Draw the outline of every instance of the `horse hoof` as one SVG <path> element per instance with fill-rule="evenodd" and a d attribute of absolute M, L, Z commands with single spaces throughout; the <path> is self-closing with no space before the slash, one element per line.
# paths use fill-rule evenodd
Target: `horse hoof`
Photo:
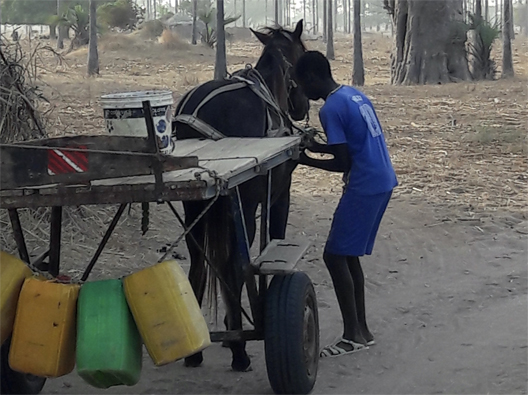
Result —
<path fill-rule="evenodd" d="M 184 362 L 184 366 L 189 367 L 198 367 L 202 364 L 203 360 L 203 356 L 201 352 L 197 353 L 185 358 Z"/>
<path fill-rule="evenodd" d="M 252 371 L 251 361 L 248 357 L 247 360 L 239 361 L 233 361 L 231 366 L 234 371 L 241 372 L 247 372 Z"/>

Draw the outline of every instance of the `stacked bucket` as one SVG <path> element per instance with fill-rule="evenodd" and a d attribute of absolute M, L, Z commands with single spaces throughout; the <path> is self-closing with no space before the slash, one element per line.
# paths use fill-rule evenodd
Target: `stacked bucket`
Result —
<path fill-rule="evenodd" d="M 1 340 L 2 344 L 12 335 L 9 357 L 10 367 L 14 370 L 43 377 L 58 377 L 70 373 L 76 365 L 78 374 L 93 387 L 104 388 L 119 385 L 135 385 L 139 380 L 142 367 L 142 344 L 158 367 L 196 353 L 210 345 L 208 328 L 187 277 L 176 261 L 166 261 L 147 268 L 121 279 L 87 282 L 82 285 L 61 283 L 33 275 L 32 271 L 18 258 L 0 251 Z"/>

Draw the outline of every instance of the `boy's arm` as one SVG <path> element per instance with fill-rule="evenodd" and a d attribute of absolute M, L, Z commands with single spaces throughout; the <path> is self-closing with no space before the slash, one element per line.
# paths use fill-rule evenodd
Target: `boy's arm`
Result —
<path fill-rule="evenodd" d="M 347 144 L 326 145 L 322 144 L 314 143 L 315 144 L 308 149 L 313 152 L 330 154 L 334 156 L 332 159 L 315 159 L 307 156 L 305 152 L 301 152 L 299 159 L 300 164 L 309 166 L 332 172 L 349 172 L 351 165 L 351 161 Z"/>

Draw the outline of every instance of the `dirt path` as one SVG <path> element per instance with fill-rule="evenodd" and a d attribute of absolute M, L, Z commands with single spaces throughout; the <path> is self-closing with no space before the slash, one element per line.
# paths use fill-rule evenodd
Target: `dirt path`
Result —
<path fill-rule="evenodd" d="M 526 393 L 527 363 L 527 240 L 522 222 L 514 217 L 501 217 L 484 224 L 467 221 L 446 221 L 454 214 L 428 204 L 414 202 L 408 198 L 399 197 L 392 200 L 381 229 L 374 254 L 362 260 L 367 280 L 367 305 L 370 324 L 378 344 L 364 352 L 335 359 L 322 359 L 314 394 L 366 393 L 370 394 L 481 393 L 503 394 Z M 229 371 L 230 351 L 215 344 L 205 351 L 205 365 L 195 370 L 184 368 L 181 361 L 159 368 L 154 367 L 146 353 L 141 381 L 134 387 L 117 387 L 102 391 L 88 386 L 74 373 L 61 378 L 48 381 L 43 394 L 126 394 L 178 393 L 182 394 L 241 393 L 272 394 L 266 375 L 263 342 L 252 342 L 247 346 L 253 361 L 254 371 L 242 374 Z M 339 193 L 315 195 L 298 193 L 294 196 L 289 234 L 308 238 L 314 244 L 298 267 L 308 273 L 316 286 L 320 315 L 321 343 L 326 344 L 340 334 L 341 322 L 333 290 L 321 257 L 321 251 Z M 151 238 L 151 250 L 163 240 L 161 236 Z M 162 223 L 168 221 L 162 210 L 158 216 Z"/>
<path fill-rule="evenodd" d="M 322 360 L 314 393 L 422 394 L 429 393 L 527 394 L 527 303 L 527 201 L 526 88 L 528 41 L 519 37 L 513 44 L 517 76 L 514 80 L 418 87 L 396 87 L 389 84 L 391 41 L 378 35 L 364 35 L 364 48 L 367 85 L 363 88 L 375 104 L 383 124 L 391 154 L 400 182 L 379 234 L 374 255 L 362 260 L 367 280 L 367 303 L 369 322 L 378 344 L 364 352 L 336 359 Z M 131 90 L 170 89 L 176 101 L 194 85 L 212 78 L 214 52 L 199 46 L 170 52 L 153 42 L 140 42 L 116 35 L 100 45 L 101 77 L 85 79 L 86 49 L 81 49 L 67 56 L 67 65 L 57 65 L 52 57 L 41 73 L 47 98 L 54 109 L 48 130 L 51 135 L 104 133 L 104 121 L 99 101 L 100 94 Z M 272 393 L 266 376 L 263 342 L 248 343 L 254 370 L 244 375 L 230 371 L 230 352 L 216 344 L 205 351 L 206 363 L 196 370 L 185 369 L 181 361 L 156 369 L 145 353 L 142 378 L 137 386 L 98 390 L 85 384 L 75 373 L 48 381 L 43 394 L 170 394 Z M 333 289 L 320 255 L 340 192 L 339 178 L 301 169 L 296 172 L 289 234 L 310 239 L 313 245 L 299 266 L 314 282 L 318 296 L 322 346 L 340 334 L 341 322 Z M 175 224 L 167 210 L 157 206 L 151 217 L 151 230 L 143 237 L 140 231 L 140 210 L 136 206 L 121 222 L 90 279 L 116 278 L 152 264 L 159 258 L 158 249 L 174 238 Z M 63 249 L 64 270 L 73 276 L 81 274 L 115 208 L 86 207 L 70 217 L 66 210 L 68 247 Z M 229 66 L 233 70 L 255 62 L 262 48 L 256 41 L 236 43 L 228 49 Z M 349 83 L 352 58 L 350 38 L 336 37 L 337 59 L 331 64 L 339 83 Z M 24 216 L 30 251 L 49 240 L 44 211 Z M 3 227 L 0 237 L 3 250 L 14 251 L 14 240 Z M 322 42 L 309 42 L 309 48 L 324 50 Z M 317 105 L 313 106 L 311 118 L 317 126 Z M 187 253 L 183 245 L 176 252 L 184 258 Z M 3 226 L 9 222 L 5 216 L 0 218 Z M 180 260 L 186 269 L 189 260 Z"/>

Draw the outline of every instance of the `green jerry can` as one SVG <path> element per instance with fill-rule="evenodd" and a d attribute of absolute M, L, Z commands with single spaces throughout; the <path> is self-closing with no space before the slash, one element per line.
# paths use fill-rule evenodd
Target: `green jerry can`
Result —
<path fill-rule="evenodd" d="M 125 298 L 122 281 L 117 279 L 86 282 L 81 288 L 78 301 L 77 344 L 77 373 L 89 384 L 98 388 L 107 388 L 118 385 L 133 386 L 139 381 L 142 367 L 142 340 Z"/>

